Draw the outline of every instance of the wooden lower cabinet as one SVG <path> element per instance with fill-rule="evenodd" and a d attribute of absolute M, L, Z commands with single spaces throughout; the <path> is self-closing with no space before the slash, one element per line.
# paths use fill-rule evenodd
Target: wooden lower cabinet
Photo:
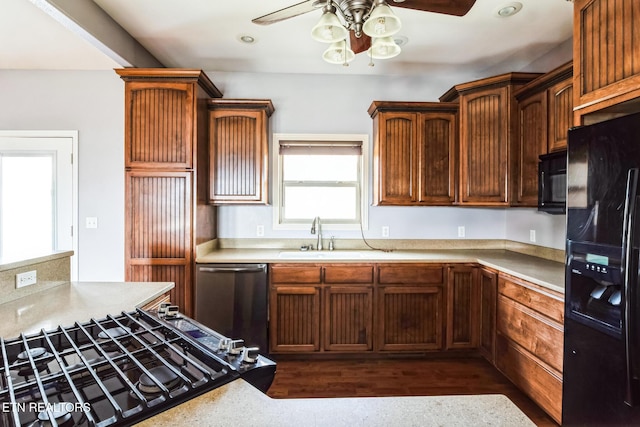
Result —
<path fill-rule="evenodd" d="M 562 397 L 563 331 L 563 300 L 561 294 L 545 289 L 523 280 L 500 274 L 498 284 L 496 327 L 497 331 L 496 366 L 513 382 L 526 393 L 557 422 L 561 423 Z"/>
<path fill-rule="evenodd" d="M 370 351 L 373 347 L 373 287 L 369 286 L 333 286 L 323 289 L 324 295 L 324 349 L 328 351 Z"/>
<path fill-rule="evenodd" d="M 448 270 L 447 293 L 446 349 L 470 349 L 477 348 L 480 334 L 480 325 L 478 318 L 480 311 L 480 296 L 478 284 L 478 267 L 464 265 L 460 266 L 450 266 Z"/>
<path fill-rule="evenodd" d="M 385 351 L 408 351 L 439 350 L 443 348 L 443 288 L 439 286 L 386 286 L 379 289 L 378 338 L 378 350 Z"/>
<path fill-rule="evenodd" d="M 496 271 L 485 268 L 481 268 L 479 281 L 480 287 L 480 332 L 479 349 L 482 355 L 491 363 L 495 363 L 496 335 L 496 312 L 497 296 L 498 274 Z"/>
<path fill-rule="evenodd" d="M 320 287 L 316 286 L 279 285 L 272 287 L 270 294 L 270 342 L 269 346 L 272 353 L 287 352 L 315 352 L 320 350 Z"/>

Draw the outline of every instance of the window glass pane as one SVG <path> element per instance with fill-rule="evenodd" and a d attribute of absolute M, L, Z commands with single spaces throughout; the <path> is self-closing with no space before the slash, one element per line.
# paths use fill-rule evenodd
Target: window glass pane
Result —
<path fill-rule="evenodd" d="M 358 180 L 358 168 L 359 156 L 353 155 L 285 155 L 283 158 L 283 177 L 285 181 L 349 181 L 353 182 Z"/>
<path fill-rule="evenodd" d="M 54 247 L 53 236 L 54 211 L 53 200 L 53 156 L 49 155 L 42 156 L 0 156 L 0 238 L 3 256 L 12 259 L 30 258 L 33 254 L 50 253 Z M 14 184 L 20 182 L 19 186 Z"/>
<path fill-rule="evenodd" d="M 316 187 L 300 186 L 290 187 L 286 186 L 284 190 L 284 212 L 283 219 L 288 220 L 308 220 L 320 215 L 322 220 L 333 220 L 340 219 L 346 222 L 355 222 L 358 220 L 357 215 L 357 207 L 359 202 L 356 197 L 357 192 L 355 187 Z"/>

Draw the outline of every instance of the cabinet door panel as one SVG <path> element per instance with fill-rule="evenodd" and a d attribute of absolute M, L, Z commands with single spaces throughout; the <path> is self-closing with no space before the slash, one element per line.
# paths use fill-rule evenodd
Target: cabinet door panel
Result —
<path fill-rule="evenodd" d="M 456 114 L 422 113 L 417 116 L 420 121 L 420 135 L 418 139 L 420 146 L 420 163 L 419 167 L 420 177 L 420 202 L 431 204 L 452 204 L 455 200 L 455 149 L 457 121 Z"/>
<path fill-rule="evenodd" d="M 321 280 L 321 267 L 317 265 L 300 265 L 296 266 L 288 265 L 272 265 L 270 267 L 270 278 L 272 283 L 285 284 L 320 284 Z"/>
<path fill-rule="evenodd" d="M 324 282 L 330 284 L 338 283 L 351 284 L 359 283 L 368 284 L 373 283 L 374 275 L 374 267 L 371 265 L 364 266 L 350 265 L 331 265 L 323 267 L 324 273 Z"/>
<path fill-rule="evenodd" d="M 266 185 L 267 179 L 266 172 L 268 155 L 267 146 L 266 113 L 260 110 L 221 110 L 210 111 L 210 200 L 214 203 L 229 203 L 233 202 L 258 203 L 266 203 Z"/>
<path fill-rule="evenodd" d="M 548 125 L 548 152 L 562 150 L 567 148 L 567 138 L 569 128 L 573 127 L 573 86 L 572 81 L 565 81 L 553 86 L 549 90 L 549 104 Z"/>
<path fill-rule="evenodd" d="M 518 170 L 516 186 L 516 193 L 512 204 L 519 206 L 537 207 L 538 201 L 538 164 L 539 156 L 547 152 L 547 92 L 543 91 L 520 102 L 518 106 L 519 114 L 519 149 Z"/>
<path fill-rule="evenodd" d="M 324 324 L 325 350 L 334 351 L 372 351 L 373 306 L 373 288 L 360 286 L 350 287 L 345 286 L 325 288 L 324 308 L 325 312 Z"/>
<path fill-rule="evenodd" d="M 381 265 L 379 268 L 379 284 L 442 284 L 444 279 L 444 270 L 442 266 L 422 265 L 400 264 L 394 265 Z"/>
<path fill-rule="evenodd" d="M 125 93 L 125 167 L 147 168 L 156 167 L 187 169 L 192 167 L 192 151 L 194 135 L 193 120 L 195 109 L 193 90 L 193 85 L 188 83 L 128 82 Z"/>
<path fill-rule="evenodd" d="M 494 364 L 495 357 L 496 321 L 497 287 L 498 279 L 497 272 L 483 268 L 480 275 L 481 300 L 480 309 L 480 321 L 481 325 L 480 344 L 480 350 L 487 360 Z"/>
<path fill-rule="evenodd" d="M 378 153 L 376 153 L 378 165 L 378 184 L 379 204 L 410 204 L 417 201 L 416 165 L 417 153 L 416 141 L 417 129 L 416 115 L 412 113 L 404 113 L 390 112 L 380 114 L 378 125 L 379 139 Z"/>
<path fill-rule="evenodd" d="M 271 289 L 270 304 L 271 308 L 270 327 L 270 348 L 272 352 L 314 352 L 320 350 L 320 288 L 311 286 L 277 286 Z"/>
<path fill-rule="evenodd" d="M 479 331 L 479 289 L 477 275 L 477 268 L 465 266 L 449 267 L 447 290 L 447 327 L 446 331 L 447 349 L 460 348 L 476 348 L 477 346 Z"/>
<path fill-rule="evenodd" d="M 388 286 L 380 289 L 379 334 L 379 350 L 386 351 L 438 350 L 443 348 L 442 341 L 443 318 L 442 307 L 442 287 L 402 287 Z"/>
<path fill-rule="evenodd" d="M 509 130 L 509 117 L 508 88 L 502 88 L 487 90 L 463 97 L 461 101 L 461 148 L 460 159 L 461 177 L 460 196 L 462 202 L 475 203 L 502 204 L 507 203 L 507 186 Z"/>

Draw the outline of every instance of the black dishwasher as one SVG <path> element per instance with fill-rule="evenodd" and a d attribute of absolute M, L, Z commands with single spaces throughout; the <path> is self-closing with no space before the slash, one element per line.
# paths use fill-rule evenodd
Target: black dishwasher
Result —
<path fill-rule="evenodd" d="M 216 331 L 232 339 L 241 338 L 245 340 L 245 346 L 250 347 L 258 346 L 262 354 L 268 353 L 268 302 L 267 268 L 266 264 L 198 264 L 195 288 L 195 320 Z"/>

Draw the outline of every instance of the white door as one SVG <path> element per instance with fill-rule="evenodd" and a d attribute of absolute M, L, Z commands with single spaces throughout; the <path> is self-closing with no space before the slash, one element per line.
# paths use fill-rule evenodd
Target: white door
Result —
<path fill-rule="evenodd" d="M 46 131 L 28 132 L 14 132 L 2 131 L 0 135 L 0 259 L 6 261 L 27 259 L 59 250 L 72 250 L 77 254 L 76 222 L 77 202 L 77 168 L 73 163 L 74 153 L 77 146 L 77 132 Z M 77 279 L 77 256 L 73 255 L 71 262 L 71 280 Z"/>

